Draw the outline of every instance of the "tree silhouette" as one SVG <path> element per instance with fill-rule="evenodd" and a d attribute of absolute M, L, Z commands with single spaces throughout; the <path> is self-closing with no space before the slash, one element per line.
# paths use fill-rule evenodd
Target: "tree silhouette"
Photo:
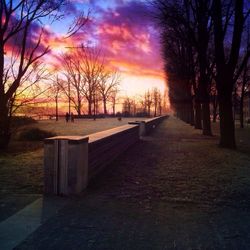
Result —
<path fill-rule="evenodd" d="M 158 19 L 158 24 L 161 26 L 163 54 L 170 92 L 170 101 L 179 116 L 184 120 L 188 122 L 187 111 L 190 104 L 187 97 L 191 92 L 195 99 L 195 127 L 199 127 L 200 115 L 200 109 L 202 106 L 203 135 L 211 135 L 210 114 L 209 105 L 211 98 L 211 86 L 218 95 L 214 104 L 218 101 L 219 106 L 220 128 L 220 145 L 223 147 L 232 148 L 236 147 L 235 140 L 234 123 L 232 107 L 232 94 L 237 80 L 241 74 L 247 63 L 250 53 L 248 44 L 242 43 L 242 37 L 246 28 L 246 24 L 250 14 L 250 4 L 249 0 L 230 1 L 226 0 L 197 0 L 171 1 L 156 0 L 152 2 L 156 8 L 156 15 Z M 216 85 L 216 90 L 213 83 L 215 81 Z"/>
<path fill-rule="evenodd" d="M 42 26 L 42 20 L 49 17 L 55 20 L 61 17 L 60 8 L 67 2 L 63 0 L 48 0 L 30 1 L 22 0 L 18 1 L 10 0 L 0 1 L 0 66 L 0 151 L 8 147 L 11 135 L 10 129 L 13 98 L 15 98 L 16 93 L 22 81 L 27 74 L 31 66 L 39 61 L 43 56 L 49 52 L 49 47 L 43 44 L 43 38 L 44 30 Z M 74 30 L 85 24 L 86 20 L 84 19 L 79 19 L 79 22 L 70 29 L 68 35 L 74 34 Z"/>

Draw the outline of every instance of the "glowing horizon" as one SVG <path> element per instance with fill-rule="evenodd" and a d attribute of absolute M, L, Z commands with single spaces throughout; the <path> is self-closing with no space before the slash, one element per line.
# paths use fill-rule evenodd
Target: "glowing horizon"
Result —
<path fill-rule="evenodd" d="M 146 91 L 154 88 L 158 88 L 162 94 L 166 94 L 167 88 L 163 68 L 163 64 L 159 39 L 159 33 L 153 22 L 149 9 L 145 1 L 112 0 L 108 2 L 100 0 L 70 0 L 66 10 L 65 16 L 62 20 L 51 23 L 46 19 L 43 25 L 36 23 L 33 25 L 29 43 L 31 49 L 33 45 L 33 41 L 37 40 L 42 28 L 43 28 L 43 34 L 41 42 L 41 49 L 50 46 L 50 52 L 43 57 L 42 60 L 50 71 L 54 71 L 61 68 L 61 64 L 60 56 L 64 53 L 82 45 L 82 44 L 99 48 L 104 56 L 109 68 L 114 69 L 121 73 L 120 90 L 119 96 L 128 96 L 134 98 L 137 96 L 142 96 Z M 76 16 L 80 16 L 83 10 L 85 14 L 91 9 L 90 18 L 86 25 L 74 35 L 70 37 L 66 37 L 68 27 L 73 21 Z M 19 41 L 14 41 L 6 48 L 7 54 L 12 51 L 15 47 L 18 51 Z"/>
<path fill-rule="evenodd" d="M 74 36 L 67 39 L 63 38 L 63 29 L 59 29 L 58 23 L 51 26 L 46 26 L 48 31 L 46 40 L 51 48 L 51 56 L 55 62 L 56 58 L 62 53 L 67 51 L 71 47 L 76 47 L 82 44 L 90 44 L 90 46 L 96 46 L 100 48 L 110 66 L 115 68 L 122 74 L 121 86 L 121 90 L 129 95 L 143 94 L 147 90 L 157 87 L 164 93 L 166 86 L 163 70 L 163 65 L 160 52 L 159 36 L 157 30 L 154 26 L 153 22 L 146 4 L 144 1 L 111 1 L 107 3 L 104 1 L 71 0 L 72 12 L 76 13 L 85 10 L 91 9 L 90 20 L 84 28 Z M 67 17 L 65 23 L 69 23 L 71 18 Z"/>

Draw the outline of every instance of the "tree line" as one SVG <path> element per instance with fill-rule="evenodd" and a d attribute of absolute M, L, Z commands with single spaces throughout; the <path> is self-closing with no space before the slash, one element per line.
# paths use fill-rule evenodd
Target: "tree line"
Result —
<path fill-rule="evenodd" d="M 155 116 L 153 117 L 159 116 L 166 112 L 166 106 L 167 106 L 165 94 L 162 94 L 160 90 L 156 87 L 155 87 L 150 90 L 145 91 L 144 95 L 138 96 L 134 98 L 128 97 L 124 98 L 124 99 L 122 103 L 122 111 L 124 116 Z"/>
<path fill-rule="evenodd" d="M 1 18 L 0 23 L 0 151 L 7 149 L 11 138 L 12 132 L 11 127 L 13 114 L 24 105 L 31 104 L 43 103 L 44 99 L 40 96 L 46 96 L 52 98 L 56 104 L 56 112 L 58 116 L 59 101 L 62 96 L 68 100 L 69 109 L 73 108 L 78 115 L 82 115 L 85 104 L 89 107 L 87 108 L 89 116 L 97 114 L 100 106 L 102 106 L 104 115 L 108 113 L 107 107 L 107 103 L 111 103 L 113 113 L 116 114 L 116 107 L 118 99 L 120 76 L 118 72 L 107 67 L 106 60 L 99 49 L 84 46 L 69 48 L 69 52 L 62 55 L 60 59 L 61 66 L 52 74 L 48 72 L 45 66 L 45 57 L 50 51 L 49 44 L 46 44 L 46 30 L 44 21 L 52 23 L 62 19 L 67 12 L 67 6 L 71 2 L 66 0 L 48 0 L 30 1 L 22 0 L 18 1 L 12 0 L 4 0 L 0 2 L 0 14 Z M 74 35 L 85 26 L 89 19 L 89 13 L 77 13 L 77 15 L 62 39 L 66 39 Z M 157 97 L 149 95 L 145 95 L 144 108 L 149 115 L 154 102 L 150 99 Z M 154 115 L 161 112 L 162 107 L 158 101 L 154 101 L 155 105 L 154 111 Z M 39 85 L 42 81 L 47 83 L 43 86 Z M 50 80 L 51 84 L 47 84 Z"/>
<path fill-rule="evenodd" d="M 243 102 L 249 80 L 249 69 L 250 41 L 249 37 L 250 25 L 249 17 L 250 13 L 250 4 L 249 0 L 239 0 L 235 1 L 229 0 L 156 0 L 152 2 L 156 12 L 157 23 L 161 31 L 162 53 L 165 64 L 165 70 L 168 81 L 170 102 L 178 117 L 191 124 L 198 129 L 202 129 L 203 134 L 208 136 L 212 135 L 211 127 L 210 106 L 213 106 L 213 118 L 216 119 L 217 111 L 217 107 L 219 108 L 220 132 L 220 146 L 228 148 L 236 148 L 235 135 L 235 129 L 233 107 L 234 99 L 235 95 L 240 95 L 241 119 L 243 123 Z"/>
<path fill-rule="evenodd" d="M 7 149 L 11 136 L 11 129 L 12 117 L 16 109 L 23 103 L 28 102 L 27 98 L 23 100 L 19 97 L 22 95 L 27 96 L 33 88 L 34 92 L 38 82 L 46 75 L 42 65 L 43 63 L 42 59 L 50 50 L 49 45 L 43 43 L 45 31 L 44 26 L 44 19 L 52 23 L 62 19 L 67 11 L 67 7 L 70 2 L 66 0 L 46 0 L 32 1 L 22 0 L 18 1 L 12 0 L 1 0 L 0 3 L 0 151 Z M 81 12 L 75 18 L 73 22 L 69 27 L 68 31 L 65 35 L 65 39 L 72 36 L 77 32 L 87 23 L 89 14 Z"/>
<path fill-rule="evenodd" d="M 82 47 L 74 47 L 68 52 L 61 55 L 60 62 L 60 68 L 56 73 L 53 79 L 52 78 L 51 90 L 54 94 L 54 98 L 57 108 L 59 97 L 63 96 L 67 98 L 70 112 L 70 106 L 74 109 L 78 116 L 83 114 L 85 104 L 87 104 L 87 114 L 90 116 L 97 114 L 101 101 L 103 109 L 102 113 L 106 115 L 108 114 L 107 103 L 112 103 L 113 112 L 115 113 L 115 108 L 121 77 L 118 71 L 107 68 L 107 63 L 104 56 L 102 55 L 101 50 L 97 48 L 81 46 Z"/>
<path fill-rule="evenodd" d="M 90 70 L 90 72 L 95 71 L 94 76 L 86 77 L 85 72 L 75 72 L 75 67 L 79 70 L 80 66 L 78 65 L 79 61 L 75 64 L 71 65 L 69 54 L 63 54 L 63 60 L 66 59 L 66 72 L 62 66 L 61 76 L 67 79 L 63 79 L 58 76 L 59 72 L 53 76 L 51 86 L 47 92 L 48 97 L 55 105 L 55 113 L 56 120 L 58 120 L 59 114 L 59 105 L 66 102 L 68 106 L 68 113 L 75 112 L 79 118 L 84 115 L 94 118 L 96 115 L 129 116 L 154 116 L 154 117 L 166 112 L 167 103 L 166 98 L 166 93 L 162 94 L 160 90 L 156 87 L 147 90 L 143 95 L 129 96 L 123 96 L 119 85 L 120 77 L 119 72 L 110 70 L 106 71 L 105 67 L 102 63 L 100 66 L 100 57 L 97 61 L 97 65 L 93 64 L 99 70 Z M 81 60 L 87 60 L 88 57 L 84 57 L 80 56 Z M 119 110 L 117 113 L 116 108 L 119 104 Z M 108 105 L 112 109 L 108 111 Z M 96 50 L 91 49 L 91 53 Z M 91 67 L 88 67 L 88 72 Z"/>

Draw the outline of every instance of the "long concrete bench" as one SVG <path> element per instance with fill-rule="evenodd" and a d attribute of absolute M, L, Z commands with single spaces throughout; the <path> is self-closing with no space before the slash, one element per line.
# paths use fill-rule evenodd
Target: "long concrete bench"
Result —
<path fill-rule="evenodd" d="M 139 140 L 139 125 L 125 125 L 123 126 L 89 135 L 89 179 L 93 178 L 97 174 L 106 166 L 114 160 L 114 159 L 128 148 Z"/>
<path fill-rule="evenodd" d="M 91 179 L 128 148 L 139 140 L 140 137 L 148 133 L 165 118 L 165 116 L 134 122 L 130 124 L 85 136 L 58 136 L 46 139 L 44 145 L 44 192 L 48 194 L 64 195 L 75 194 L 79 193 L 86 188 L 90 179 Z"/>
<path fill-rule="evenodd" d="M 148 135 L 149 134 L 155 129 L 157 125 L 163 121 L 164 119 L 168 118 L 168 115 L 163 115 L 165 116 L 161 116 L 152 118 L 147 118 L 149 119 L 134 121 L 128 123 L 131 124 L 138 124 L 140 127 L 139 132 L 140 136 Z"/>
<path fill-rule="evenodd" d="M 165 116 L 161 116 L 152 118 L 145 120 L 145 133 L 148 134 L 159 125 L 162 121 L 168 117 L 166 114 Z"/>
<path fill-rule="evenodd" d="M 44 192 L 47 194 L 65 195 L 79 193 L 87 187 L 88 179 L 88 142 L 89 138 L 85 136 L 84 137 L 78 136 L 58 136 L 45 139 L 44 146 Z"/>

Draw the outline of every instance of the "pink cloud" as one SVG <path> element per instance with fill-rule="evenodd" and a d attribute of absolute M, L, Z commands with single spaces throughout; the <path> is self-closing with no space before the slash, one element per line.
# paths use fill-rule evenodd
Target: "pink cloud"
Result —
<path fill-rule="evenodd" d="M 101 15 L 103 17 L 98 20 L 97 36 L 104 52 L 110 62 L 119 68 L 119 64 L 125 65 L 127 65 L 127 69 L 130 67 L 131 72 L 135 73 L 135 67 L 138 74 L 148 72 L 155 73 L 155 75 L 163 75 L 162 72 L 163 65 L 161 60 L 159 38 L 157 30 L 155 27 L 147 5 L 140 2 L 132 2 L 120 5 L 116 9 L 102 10 Z"/>

